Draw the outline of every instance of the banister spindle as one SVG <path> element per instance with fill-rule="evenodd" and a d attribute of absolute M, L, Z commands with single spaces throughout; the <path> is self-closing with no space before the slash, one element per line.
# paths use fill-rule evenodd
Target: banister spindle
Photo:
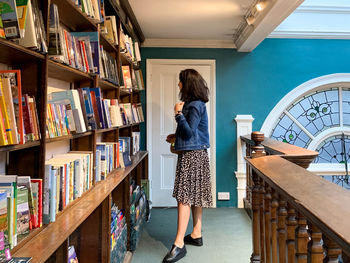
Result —
<path fill-rule="evenodd" d="M 296 218 L 296 214 L 295 210 L 292 206 L 288 205 L 288 209 L 287 226 L 287 248 L 288 252 L 287 254 L 288 259 L 288 263 L 294 263 L 295 261 L 295 252 L 296 254 L 295 247 L 295 232 L 297 224 Z"/>
<path fill-rule="evenodd" d="M 266 263 L 270 263 L 271 261 L 271 198 L 272 200 L 271 192 L 271 188 L 269 185 L 265 184 L 265 189 L 264 208 L 265 228 L 265 261 Z"/>
<path fill-rule="evenodd" d="M 259 176 L 256 172 L 252 171 L 252 178 L 253 182 L 252 191 L 252 220 L 253 230 L 252 234 L 253 242 L 253 252 L 250 261 L 256 263 L 261 261 L 261 252 L 260 219 L 263 215 L 260 215 L 260 207 L 262 202 L 261 199 L 261 188 Z M 263 156 L 266 154 L 263 147 L 261 143 L 264 139 L 264 134 L 260 132 L 254 132 L 250 135 L 255 144 L 252 148 L 251 158 L 255 158 Z"/>
<path fill-rule="evenodd" d="M 273 191 L 272 197 L 271 208 L 271 255 L 272 263 L 276 263 L 278 262 L 277 247 L 278 247 L 277 242 L 277 210 L 279 205 L 278 200 L 278 195 L 276 191 Z"/>
<path fill-rule="evenodd" d="M 286 218 L 287 216 L 286 203 L 287 202 L 282 199 L 281 198 L 279 202 L 278 217 L 278 235 L 279 259 L 278 263 L 285 263 L 286 261 L 286 236 L 287 238 L 286 231 Z"/>
<path fill-rule="evenodd" d="M 326 263 L 339 263 L 339 261 L 338 259 L 342 252 L 342 251 L 335 241 L 334 241 L 323 235 L 324 247 L 326 252 L 326 256 L 323 262 Z"/>
<path fill-rule="evenodd" d="M 264 246 L 265 240 L 265 236 L 264 211 L 264 204 L 265 188 L 265 184 L 262 178 L 260 178 L 260 212 L 259 210 L 260 217 L 260 221 L 259 219 L 260 225 L 260 249 L 261 259 L 261 263 L 264 263 L 265 261 L 265 244 Z"/>
<path fill-rule="evenodd" d="M 324 257 L 323 253 L 322 240 L 322 234 L 320 230 L 316 225 L 309 223 L 309 227 L 310 227 L 309 231 L 311 236 L 311 240 L 309 241 L 308 248 L 308 255 L 311 259 L 310 263 L 322 263 Z"/>
<path fill-rule="evenodd" d="M 305 217 L 300 213 L 298 213 L 297 219 L 298 227 L 297 225 L 296 236 L 296 254 L 297 262 L 300 263 L 307 263 L 307 246 L 309 237 L 306 226 L 307 226 L 307 222 Z"/>
<path fill-rule="evenodd" d="M 259 177 L 253 170 L 252 175 L 253 182 L 252 195 L 252 222 L 253 230 L 252 234 L 253 244 L 253 252 L 251 256 L 251 262 L 254 263 L 259 263 L 261 262 L 260 245 L 260 217 L 259 213 L 260 207 L 260 182 Z"/>

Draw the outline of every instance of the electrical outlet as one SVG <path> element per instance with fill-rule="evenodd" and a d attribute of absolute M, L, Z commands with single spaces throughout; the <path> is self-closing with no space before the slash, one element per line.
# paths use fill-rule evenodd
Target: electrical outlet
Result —
<path fill-rule="evenodd" d="M 230 193 L 228 192 L 218 192 L 218 200 L 230 200 Z"/>

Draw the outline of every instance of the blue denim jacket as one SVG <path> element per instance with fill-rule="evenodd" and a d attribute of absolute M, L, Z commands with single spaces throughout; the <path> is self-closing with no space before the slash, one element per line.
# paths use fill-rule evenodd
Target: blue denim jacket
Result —
<path fill-rule="evenodd" d="M 196 101 L 186 102 L 183 107 L 182 114 L 176 116 L 177 126 L 176 133 L 175 150 L 195 150 L 206 149 L 210 147 L 209 141 L 208 122 L 208 117 L 205 103 L 203 101 L 197 100 Z"/>

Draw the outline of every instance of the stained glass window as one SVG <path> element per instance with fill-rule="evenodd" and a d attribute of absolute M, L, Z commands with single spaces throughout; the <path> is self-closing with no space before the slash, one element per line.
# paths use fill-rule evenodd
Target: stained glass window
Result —
<path fill-rule="evenodd" d="M 306 148 L 310 141 L 310 139 L 305 133 L 305 132 L 300 129 L 287 115 L 283 114 L 281 117 L 279 122 L 275 128 L 272 133 L 271 138 L 288 143 L 301 147 Z"/>
<path fill-rule="evenodd" d="M 347 162 L 349 162 L 350 156 L 350 136 L 345 135 L 344 138 L 344 143 L 342 140 L 342 135 L 337 135 L 328 138 L 321 143 L 316 149 L 319 153 L 318 157 L 316 158 L 314 162 L 317 163 L 344 163 L 346 158 Z M 345 149 L 346 155 L 344 155 L 344 147 L 345 145 Z"/>
<path fill-rule="evenodd" d="M 319 156 L 315 159 L 314 163 L 343 163 L 345 160 L 350 163 L 350 136 L 346 135 L 342 138 L 343 127 L 350 127 L 350 88 L 330 88 L 316 91 L 305 96 L 291 104 L 281 115 L 276 125 L 272 131 L 271 138 L 305 148 L 307 148 L 315 137 L 322 132 L 333 127 L 339 127 L 339 134 L 330 136 L 323 141 L 319 143 L 316 150 L 319 152 Z M 341 91 L 341 108 L 340 105 L 339 91 Z M 342 124 L 340 117 L 342 115 Z M 344 145 L 345 147 L 345 156 L 344 153 Z"/>
<path fill-rule="evenodd" d="M 343 88 L 342 96 L 342 100 L 343 116 L 343 124 L 346 126 L 350 126 L 350 89 L 346 88 L 347 89 Z"/>
<path fill-rule="evenodd" d="M 318 91 L 310 95 L 307 95 L 297 102 L 292 104 L 290 108 L 286 110 L 308 131 L 314 136 L 315 136 L 325 129 L 332 127 L 339 126 L 339 102 L 338 89 L 330 89 L 328 90 Z"/>

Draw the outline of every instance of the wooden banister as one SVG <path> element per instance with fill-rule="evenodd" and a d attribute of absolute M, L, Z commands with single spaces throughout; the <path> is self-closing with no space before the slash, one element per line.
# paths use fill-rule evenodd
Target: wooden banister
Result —
<path fill-rule="evenodd" d="M 282 142 L 269 138 L 265 137 L 262 141 L 260 136 L 259 139 L 267 154 L 270 155 L 279 155 L 284 158 L 304 168 L 308 168 L 309 164 L 316 158 L 318 154 L 317 152 L 302 148 L 297 146 Z M 241 136 L 241 140 L 251 147 L 255 145 L 255 140 L 254 133 L 253 131 L 252 135 Z"/>
<path fill-rule="evenodd" d="M 269 139 L 262 140 L 262 134 L 254 132 L 251 136 L 240 137 L 247 145 L 247 154 L 251 156 L 246 157 L 247 167 L 247 182 L 251 182 L 247 187 L 247 194 L 250 198 L 252 217 L 253 252 L 250 261 L 262 263 L 284 263 L 297 263 L 350 262 L 350 228 L 347 224 L 350 213 L 349 205 L 350 201 L 350 191 L 327 181 L 305 169 L 312 160 L 317 156 L 317 152 L 311 151 Z"/>

